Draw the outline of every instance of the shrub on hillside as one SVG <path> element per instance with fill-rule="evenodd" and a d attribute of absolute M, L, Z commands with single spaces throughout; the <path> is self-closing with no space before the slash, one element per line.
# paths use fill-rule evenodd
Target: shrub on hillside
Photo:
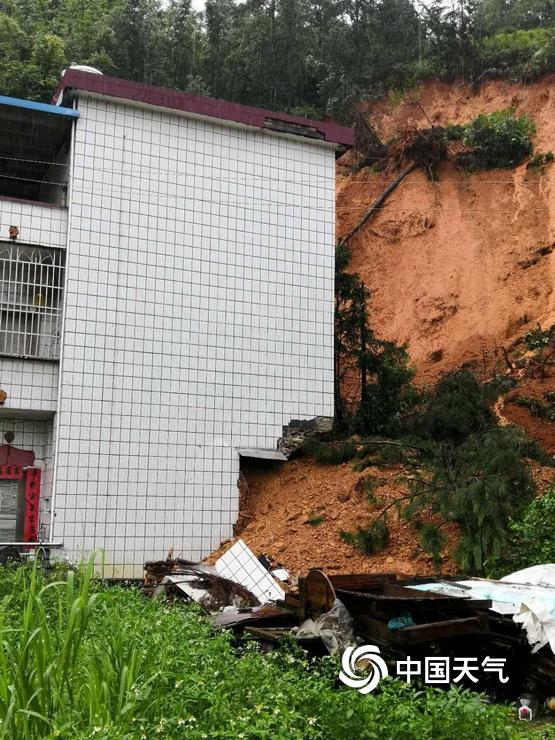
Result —
<path fill-rule="evenodd" d="M 470 372 L 464 370 L 446 374 L 438 383 L 419 412 L 405 426 L 405 431 L 413 434 L 406 443 L 389 443 L 389 447 L 403 464 L 411 468 L 410 492 L 395 503 L 408 521 L 415 522 L 418 514 L 426 509 L 438 514 L 443 524 L 421 528 L 420 544 L 430 553 L 438 567 L 445 540 L 440 527 L 447 523 L 456 523 L 460 534 L 455 557 L 462 570 L 482 574 L 487 561 L 500 556 L 510 541 L 510 524 L 533 498 L 535 486 L 529 470 L 528 459 L 533 458 L 549 464 L 546 454 L 517 428 L 499 428 L 490 407 L 494 392 L 478 382 Z M 385 504 L 372 522 L 354 532 L 342 535 L 344 540 L 366 553 L 375 552 L 387 543 L 387 514 L 393 503 Z M 366 442 L 359 451 L 358 470 L 377 463 L 376 453 L 380 442 Z"/>
<path fill-rule="evenodd" d="M 494 424 L 494 417 L 489 407 L 485 389 L 469 371 L 461 370 L 444 375 L 437 384 L 429 397 L 421 415 L 416 419 L 415 426 L 420 427 L 420 431 L 430 436 L 437 441 L 443 441 L 461 443 L 469 434 L 481 432 Z"/>
<path fill-rule="evenodd" d="M 555 518 L 555 485 L 551 485 L 542 495 L 535 498 L 519 516 L 515 518 L 510 527 L 510 541 L 503 557 L 493 558 L 487 563 L 489 574 L 494 577 L 499 577 L 531 566 L 555 562 L 555 529 L 553 525 Z"/>
<path fill-rule="evenodd" d="M 525 347 L 529 350 L 540 350 L 548 346 L 555 341 L 555 323 L 548 328 L 544 330 L 539 326 L 529 331 L 524 335 L 523 340 Z"/>
<path fill-rule="evenodd" d="M 389 543 L 389 531 L 385 517 L 377 520 L 371 523 L 366 527 L 360 527 L 353 531 L 341 531 L 340 536 L 343 541 L 351 545 L 364 555 L 371 555 L 386 549 Z"/>
<path fill-rule="evenodd" d="M 313 438 L 309 438 L 302 447 L 304 453 L 314 459 L 318 464 L 327 465 L 337 465 L 342 464 L 351 460 L 357 456 L 357 448 L 354 442 L 349 440 L 334 442 L 328 442 Z"/>
<path fill-rule="evenodd" d="M 547 166 L 555 161 L 555 156 L 552 151 L 548 151 L 543 153 L 538 153 L 532 157 L 526 165 L 526 169 L 541 174 Z"/>
<path fill-rule="evenodd" d="M 517 165 L 534 150 L 530 137 L 536 132 L 534 124 L 527 114 L 517 115 L 513 109 L 504 109 L 488 114 L 481 114 L 466 126 L 463 140 L 465 145 L 472 148 L 474 156 L 475 168 L 482 167 L 487 168 L 510 167 Z M 468 165 L 472 169 L 472 161 L 469 159 Z"/>

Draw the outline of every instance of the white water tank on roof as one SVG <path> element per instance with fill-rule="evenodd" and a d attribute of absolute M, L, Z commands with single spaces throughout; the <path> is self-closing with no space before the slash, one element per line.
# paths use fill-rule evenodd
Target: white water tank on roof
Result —
<path fill-rule="evenodd" d="M 93 74 L 102 75 L 103 73 L 99 70 L 91 66 L 85 65 L 75 64 L 71 64 L 70 69 L 89 73 Z M 64 70 L 64 74 L 65 72 L 67 70 Z"/>

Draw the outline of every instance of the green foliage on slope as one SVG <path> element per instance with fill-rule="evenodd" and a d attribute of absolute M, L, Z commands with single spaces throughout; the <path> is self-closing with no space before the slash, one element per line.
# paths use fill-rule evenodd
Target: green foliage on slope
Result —
<path fill-rule="evenodd" d="M 411 383 L 415 372 L 410 365 L 406 348 L 378 338 L 369 325 L 369 303 L 371 296 L 359 275 L 348 270 L 350 255 L 350 248 L 344 244 L 338 246 L 336 252 L 335 295 L 335 398 L 336 422 L 338 427 L 365 434 L 381 431 L 390 427 L 401 414 L 414 403 L 416 395 Z M 345 399 L 344 383 L 354 384 L 358 402 L 348 404 Z"/>
<path fill-rule="evenodd" d="M 375 465 L 402 463 L 407 473 L 408 491 L 400 498 L 383 505 L 373 519 L 353 532 L 342 534 L 343 539 L 368 555 L 387 546 L 389 513 L 394 508 L 418 529 L 421 546 L 431 554 L 439 569 L 441 562 L 441 551 L 446 542 L 442 528 L 454 523 L 460 533 L 454 556 L 462 571 L 475 574 L 490 572 L 493 565 L 515 548 L 523 555 L 515 555 L 519 562 L 532 564 L 529 550 L 517 548 L 516 542 L 524 536 L 518 526 L 521 521 L 532 522 L 537 506 L 539 517 L 549 502 L 536 504 L 536 487 L 531 475 L 529 462 L 532 458 L 545 465 L 555 465 L 554 461 L 516 427 L 499 427 L 496 418 L 490 409 L 492 390 L 478 382 L 469 371 L 457 371 L 444 376 L 426 396 L 416 413 L 401 419 L 397 442 L 370 440 L 360 446 L 356 465 L 359 470 Z M 425 511 L 435 514 L 435 524 L 420 522 Z M 531 522 L 525 531 L 529 534 L 533 528 Z M 546 535 L 547 551 L 550 540 Z"/>
<path fill-rule="evenodd" d="M 547 490 L 533 500 L 520 515 L 514 518 L 510 526 L 508 546 L 505 550 L 487 564 L 489 573 L 495 576 L 500 576 L 536 565 L 555 563 L 555 486 L 550 486 Z"/>
<path fill-rule="evenodd" d="M 511 109 L 504 109 L 488 114 L 482 114 L 476 117 L 465 129 L 463 140 L 466 145 L 473 148 L 476 159 L 484 168 L 510 167 L 515 166 L 532 153 L 533 147 L 530 137 L 535 133 L 535 125 L 526 114 L 518 115 Z"/>

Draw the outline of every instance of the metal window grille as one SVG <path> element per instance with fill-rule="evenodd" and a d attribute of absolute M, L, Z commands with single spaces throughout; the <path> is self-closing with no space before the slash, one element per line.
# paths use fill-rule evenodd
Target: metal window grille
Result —
<path fill-rule="evenodd" d="M 54 360 L 59 358 L 60 344 L 60 333 L 63 301 L 62 297 L 65 259 L 65 253 L 61 250 L 10 243 L 0 243 L 0 354 L 22 357 Z"/>

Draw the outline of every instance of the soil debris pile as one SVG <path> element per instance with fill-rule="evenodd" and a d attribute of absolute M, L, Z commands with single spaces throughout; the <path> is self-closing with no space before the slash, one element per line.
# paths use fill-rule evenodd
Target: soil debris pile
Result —
<path fill-rule="evenodd" d="M 387 551 L 366 556 L 341 538 L 341 532 L 355 529 L 373 518 L 380 507 L 371 504 L 359 481 L 370 476 L 375 480 L 375 490 L 382 502 L 389 502 L 402 496 L 407 487 L 402 481 L 406 473 L 398 464 L 385 468 L 369 468 L 362 474 L 354 470 L 351 462 L 340 465 L 320 465 L 311 459 L 299 458 L 288 462 L 276 470 L 253 465 L 245 474 L 250 489 L 240 521 L 247 523 L 236 531 L 255 553 L 267 555 L 273 563 L 282 565 L 295 575 L 319 566 L 328 573 L 360 573 L 394 572 L 407 577 L 434 573 L 433 559 L 420 548 L 417 535 L 408 523 L 392 512 L 390 542 Z M 456 529 L 451 526 L 442 564 L 443 573 L 453 573 L 457 570 L 449 555 L 456 543 Z M 213 563 L 229 545 L 224 542 L 222 549 L 211 555 L 208 562 Z"/>

